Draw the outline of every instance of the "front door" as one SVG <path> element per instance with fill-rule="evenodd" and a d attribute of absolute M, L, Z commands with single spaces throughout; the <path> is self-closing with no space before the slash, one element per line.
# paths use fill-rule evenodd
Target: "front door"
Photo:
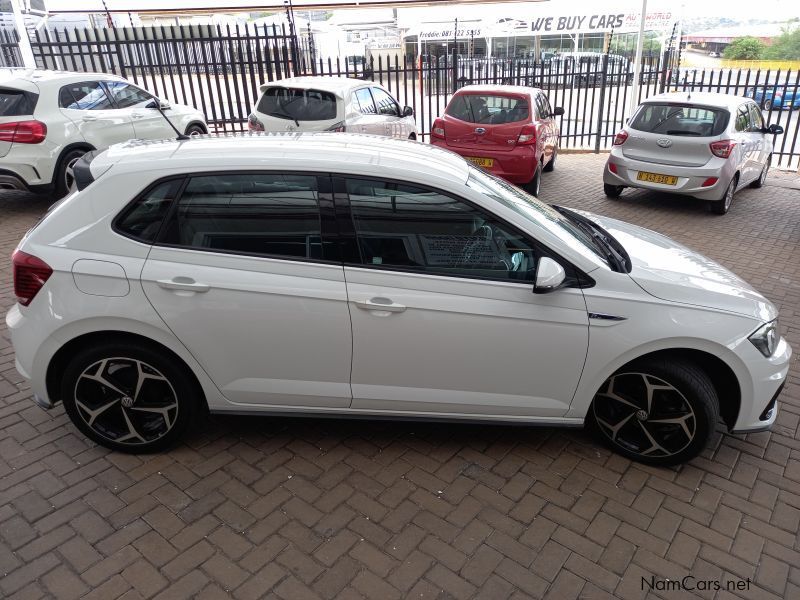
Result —
<path fill-rule="evenodd" d="M 527 237 L 466 201 L 440 192 L 398 182 L 359 178 L 335 179 L 337 205 L 349 203 L 352 219 L 339 219 L 342 237 L 352 236 L 352 250 L 345 244 L 345 269 L 353 331 L 352 391 L 354 409 L 421 412 L 446 415 L 562 417 L 569 407 L 583 367 L 588 343 L 588 318 L 581 290 L 566 288 L 550 294 L 532 294 L 536 261 L 546 251 Z"/>
<path fill-rule="evenodd" d="M 331 207 L 330 193 L 325 191 L 330 179 L 309 174 L 252 172 L 198 175 L 190 177 L 145 264 L 141 278 L 146 295 L 163 320 L 199 362 L 228 400 L 242 407 L 264 405 L 294 407 L 347 408 L 350 404 L 351 328 L 342 266 L 328 245 L 331 224 L 324 215 L 326 202 Z"/>
<path fill-rule="evenodd" d="M 357 119 L 353 122 L 348 124 L 348 131 L 377 135 L 386 135 L 384 120 L 378 113 L 374 100 L 369 88 L 365 88 L 357 89 L 354 93 L 354 106 L 359 112 Z"/>
<path fill-rule="evenodd" d="M 105 81 L 104 84 L 118 109 L 130 115 L 137 139 L 159 139 L 174 138 L 176 134 L 159 111 L 154 108 L 146 108 L 146 106 L 154 101 L 160 101 L 149 93 L 135 86 L 123 81 Z M 165 109 L 164 113 L 168 118 L 171 109 Z"/>

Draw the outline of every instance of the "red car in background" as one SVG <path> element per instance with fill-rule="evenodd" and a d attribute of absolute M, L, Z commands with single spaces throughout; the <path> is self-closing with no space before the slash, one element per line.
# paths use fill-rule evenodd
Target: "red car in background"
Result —
<path fill-rule="evenodd" d="M 565 114 L 562 107 L 552 108 L 546 95 L 538 88 L 504 85 L 491 86 L 469 85 L 457 91 L 447 105 L 444 116 L 433 121 L 431 143 L 455 152 L 488 171 L 513 183 L 525 186 L 531 194 L 538 195 L 542 171 L 551 171 L 555 164 L 559 139 L 559 129 L 554 117 Z"/>

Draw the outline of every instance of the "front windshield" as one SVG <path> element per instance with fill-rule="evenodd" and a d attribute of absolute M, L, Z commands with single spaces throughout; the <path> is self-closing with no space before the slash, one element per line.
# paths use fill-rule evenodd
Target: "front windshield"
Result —
<path fill-rule="evenodd" d="M 589 235 L 566 217 L 547 204 L 528 194 L 519 188 L 503 180 L 471 166 L 467 186 L 499 202 L 529 220 L 541 225 L 544 220 L 556 226 L 561 233 L 565 233 L 571 238 L 578 241 L 585 248 L 591 251 L 594 256 L 599 257 L 607 263 L 606 257 L 601 254 Z"/>

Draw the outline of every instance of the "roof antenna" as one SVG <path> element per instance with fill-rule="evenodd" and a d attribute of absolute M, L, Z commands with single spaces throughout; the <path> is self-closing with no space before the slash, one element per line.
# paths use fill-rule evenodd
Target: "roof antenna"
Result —
<path fill-rule="evenodd" d="M 191 137 L 179 131 L 166 115 L 161 105 L 161 101 L 157 98 L 154 98 L 151 102 L 146 105 L 145 108 L 157 109 L 160 114 L 166 121 L 177 135 L 176 139 L 179 141 L 183 141 L 191 139 Z"/>

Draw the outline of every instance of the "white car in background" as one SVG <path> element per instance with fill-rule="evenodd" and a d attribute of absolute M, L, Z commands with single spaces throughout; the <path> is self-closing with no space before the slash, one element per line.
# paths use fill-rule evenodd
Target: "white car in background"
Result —
<path fill-rule="evenodd" d="M 260 87 L 261 94 L 248 119 L 248 130 L 258 132 L 344 132 L 361 133 L 415 140 L 418 136 L 412 109 L 409 105 L 402 108 L 392 95 L 378 83 L 343 77 L 321 76 L 317 77 L 295 77 L 267 83 Z"/>
<path fill-rule="evenodd" d="M 609 198 L 618 198 L 626 186 L 663 192 L 682 194 L 709 201 L 713 213 L 724 214 L 729 211 L 735 192 L 745 186 L 760 187 L 765 183 L 771 161 L 774 135 L 784 133 L 780 125 L 766 126 L 761 110 L 752 99 L 732 95 L 707 93 L 671 92 L 650 97 L 640 105 L 626 126 L 616 135 L 603 173 L 604 191 Z"/>
<path fill-rule="evenodd" d="M 30 380 L 35 400 L 48 409 L 60 401 L 77 427 L 95 442 L 123 452 L 153 451 L 175 442 L 199 411 L 447 419 L 593 427 L 612 449 L 634 459 L 662 466 L 688 460 L 704 449 L 720 418 L 734 434 L 768 429 L 777 418 L 776 400 L 786 380 L 792 351 L 779 332 L 776 307 L 732 272 L 662 235 L 618 220 L 550 206 L 449 152 L 426 144 L 361 135 L 295 134 L 127 143 L 78 162 L 80 191 L 55 206 L 24 238 L 12 256 L 16 302 L 5 317 L 21 375 Z"/>
<path fill-rule="evenodd" d="M 13 189 L 52 193 L 57 197 L 64 196 L 74 183 L 73 166 L 85 153 L 132 139 L 158 139 L 176 137 L 175 133 L 158 109 L 156 103 L 181 133 L 188 135 L 208 133 L 204 114 L 192 107 L 168 103 L 122 78 L 110 74 L 11 69 L 0 75 L 0 189 Z"/>

